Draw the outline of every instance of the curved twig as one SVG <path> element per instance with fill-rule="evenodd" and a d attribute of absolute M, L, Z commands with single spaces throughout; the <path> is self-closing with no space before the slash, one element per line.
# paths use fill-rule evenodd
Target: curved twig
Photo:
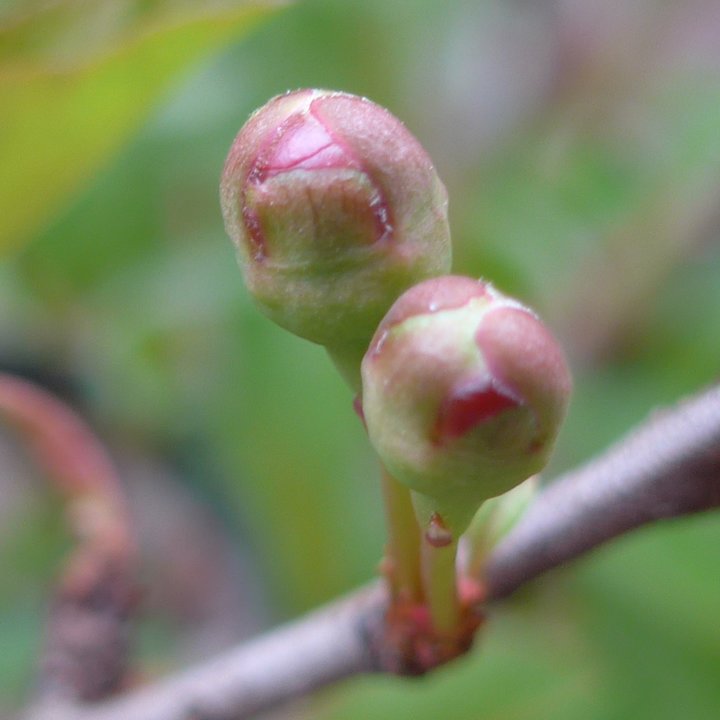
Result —
<path fill-rule="evenodd" d="M 486 569 L 486 581 L 491 598 L 501 598 L 539 574 L 578 556 L 604 542 L 654 520 L 676 517 L 720 506 L 720 385 L 669 410 L 655 413 L 648 421 L 592 461 L 560 477 L 539 495 L 513 530 L 494 550 Z"/>
<path fill-rule="evenodd" d="M 105 451 L 90 429 L 77 414 L 57 398 L 26 380 L 0 373 L 0 417 L 19 432 L 53 484 L 63 496 L 69 523 L 79 542 L 63 570 L 51 604 L 44 648 L 40 664 L 39 695 L 50 697 L 62 696 L 86 700 L 98 700 L 117 690 L 123 682 L 127 657 L 127 620 L 134 599 L 135 549 L 127 510 L 120 482 Z"/>

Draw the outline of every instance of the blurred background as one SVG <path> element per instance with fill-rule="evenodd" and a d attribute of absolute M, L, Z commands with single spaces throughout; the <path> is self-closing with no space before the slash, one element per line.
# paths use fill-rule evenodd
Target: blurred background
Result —
<path fill-rule="evenodd" d="M 351 397 L 321 349 L 281 331 L 255 309 L 244 290 L 220 217 L 217 186 L 226 151 L 250 112 L 277 93 L 306 85 L 367 95 L 402 118 L 430 153 L 449 190 L 456 272 L 485 277 L 537 308 L 567 348 L 577 388 L 549 477 L 591 456 L 651 412 L 719 379 L 720 353 L 720 5 L 714 0 L 395 0 L 310 0 L 292 3 L 168 0 L 1 0 L 0 5 L 0 368 L 38 379 L 80 408 L 107 443 L 126 481 L 142 547 L 143 602 L 135 633 L 136 666 L 145 677 L 168 672 L 348 591 L 373 576 L 385 540 L 376 465 L 351 406 Z M 540 580 L 497 608 L 471 656 L 418 682 L 383 677 L 354 680 L 277 714 L 279 718 L 434 720 L 716 719 L 720 714 L 720 517 L 710 514 L 642 530 Z M 32 680 L 49 590 L 71 545 L 57 501 L 13 436 L 0 433 L 0 712 L 21 705 Z"/>

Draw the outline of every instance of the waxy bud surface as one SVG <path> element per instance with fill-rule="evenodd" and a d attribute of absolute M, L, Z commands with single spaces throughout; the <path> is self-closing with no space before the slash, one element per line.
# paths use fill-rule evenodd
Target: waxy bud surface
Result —
<path fill-rule="evenodd" d="M 423 148 L 399 120 L 378 105 L 354 95 L 317 90 L 300 90 L 274 98 L 255 113 L 237 135 L 226 161 L 221 184 L 221 199 L 226 228 L 237 247 L 246 284 L 262 310 L 283 327 L 307 339 L 331 347 L 351 345 L 365 349 L 384 313 L 404 290 L 423 279 L 449 271 L 450 252 L 446 192 Z"/>
<path fill-rule="evenodd" d="M 533 312 L 482 282 L 454 275 L 421 282 L 401 296 L 380 324 L 362 363 L 363 396 L 362 407 L 370 439 L 386 467 L 397 479 L 414 491 L 414 502 L 423 526 L 437 513 L 454 534 L 462 533 L 483 500 L 503 493 L 540 470 L 545 465 L 565 413 L 571 389 L 570 373 L 558 344 Z"/>

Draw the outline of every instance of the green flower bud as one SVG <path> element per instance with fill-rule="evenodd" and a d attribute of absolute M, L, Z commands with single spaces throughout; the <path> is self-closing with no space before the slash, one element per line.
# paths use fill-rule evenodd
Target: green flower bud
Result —
<path fill-rule="evenodd" d="M 226 161 L 221 184 L 221 201 L 227 231 L 237 246 L 246 284 L 262 310 L 278 324 L 303 337 L 331 348 L 359 347 L 358 361 L 387 309 L 404 290 L 420 280 L 449 271 L 450 253 L 446 192 L 427 154 L 402 123 L 387 111 L 366 99 L 343 93 L 305 89 L 278 96 L 254 113 L 235 139 Z"/>
<path fill-rule="evenodd" d="M 413 500 L 422 527 L 431 527 L 438 515 L 454 536 L 462 533 L 482 502 L 502 493 L 539 471 L 545 465 L 566 409 L 571 387 L 570 375 L 562 353 L 555 340 L 533 312 L 484 283 L 455 275 L 424 281 L 401 296 L 379 326 L 362 363 L 363 396 L 362 406 L 370 440 L 391 474 L 414 491 Z"/>

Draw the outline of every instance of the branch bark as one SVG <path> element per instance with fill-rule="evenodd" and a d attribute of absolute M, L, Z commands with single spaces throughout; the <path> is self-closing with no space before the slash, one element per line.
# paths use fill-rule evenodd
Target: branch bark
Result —
<path fill-rule="evenodd" d="M 711 509 L 720 506 L 720 385 L 656 415 L 593 461 L 562 476 L 543 491 L 517 525 L 495 549 L 486 568 L 487 600 L 499 600 L 545 571 L 581 555 L 600 544 L 647 523 Z M 376 582 L 343 599 L 212 660 L 112 700 L 93 705 L 38 707 L 25 716 L 26 720 L 189 720 L 240 720 L 353 675 L 376 671 L 386 598 L 384 589 Z"/>
<path fill-rule="evenodd" d="M 720 385 L 669 410 L 657 412 L 645 423 L 592 461 L 560 477 L 540 494 L 511 533 L 496 547 L 486 568 L 486 580 L 490 595 L 494 600 L 508 595 L 524 583 L 545 571 L 583 554 L 597 545 L 652 521 L 676 517 L 717 507 L 720 503 Z"/>

